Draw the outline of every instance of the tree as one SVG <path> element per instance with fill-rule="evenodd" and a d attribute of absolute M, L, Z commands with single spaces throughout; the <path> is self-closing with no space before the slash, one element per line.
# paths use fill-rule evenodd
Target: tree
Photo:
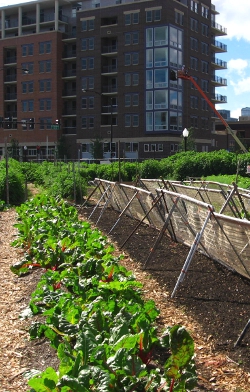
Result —
<path fill-rule="evenodd" d="M 14 159 L 17 160 L 19 160 L 19 144 L 18 140 L 13 138 L 10 142 L 10 146 L 8 148 L 8 155 Z"/>
<path fill-rule="evenodd" d="M 103 143 L 101 138 L 97 137 L 93 140 L 92 141 L 91 139 L 92 143 L 90 147 L 90 150 L 91 154 L 94 159 L 103 159 L 104 155 L 103 154 Z"/>
<path fill-rule="evenodd" d="M 66 138 L 63 136 L 62 135 L 57 144 L 57 148 L 58 158 L 60 159 L 64 159 L 64 157 L 69 155 L 68 152 L 69 152 L 68 145 Z"/>

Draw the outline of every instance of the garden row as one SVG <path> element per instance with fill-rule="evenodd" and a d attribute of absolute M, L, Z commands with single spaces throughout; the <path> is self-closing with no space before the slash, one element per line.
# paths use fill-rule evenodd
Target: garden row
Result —
<path fill-rule="evenodd" d="M 179 153 L 161 160 L 147 160 L 140 163 L 123 161 L 110 164 L 88 164 L 84 162 L 46 162 L 41 163 L 29 162 L 19 162 L 13 159 L 9 159 L 7 169 L 5 160 L 0 161 L 0 199 L 6 203 L 7 183 L 9 190 L 9 204 L 19 205 L 27 199 L 27 183 L 32 183 L 45 189 L 47 194 L 73 200 L 77 203 L 81 202 L 83 197 L 86 193 L 87 183 L 97 177 L 98 178 L 115 181 L 121 180 L 126 182 L 133 181 L 137 178 L 161 178 L 181 181 L 189 177 L 198 177 L 206 179 L 212 175 L 237 175 L 237 180 L 241 179 L 240 187 L 250 187 L 250 181 L 247 174 L 247 166 L 250 161 L 250 154 L 243 154 L 239 155 L 222 150 L 209 153 L 199 153 L 192 151 Z"/>
<path fill-rule="evenodd" d="M 142 285 L 119 262 L 121 258 L 114 257 L 114 249 L 105 236 L 85 222 L 79 220 L 76 209 L 63 201 L 43 195 L 35 198 L 17 207 L 18 217 L 18 235 L 12 246 L 23 248 L 23 259 L 17 264 L 12 266 L 11 270 L 18 275 L 31 272 L 33 268 L 43 268 L 44 272 L 32 296 L 29 308 L 30 318 L 34 315 L 40 320 L 32 323 L 30 329 L 31 339 L 46 337 L 56 351 L 60 361 L 58 369 L 48 368 L 43 372 L 39 372 L 28 381 L 31 391 L 43 392 L 92 391 L 104 392 L 161 391 L 182 391 L 191 390 L 196 384 L 196 376 L 194 364 L 194 343 L 188 332 L 181 326 L 169 327 L 160 332 L 157 327 L 157 319 L 159 312 L 152 300 L 144 301 L 142 294 Z M 154 358 L 157 350 L 164 352 L 164 359 L 161 364 Z"/>

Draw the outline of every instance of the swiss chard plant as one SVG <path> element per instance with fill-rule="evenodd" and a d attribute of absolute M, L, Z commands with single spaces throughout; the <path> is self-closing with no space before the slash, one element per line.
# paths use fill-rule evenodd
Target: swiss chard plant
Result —
<path fill-rule="evenodd" d="M 152 300 L 144 301 L 142 293 L 142 285 L 120 263 L 121 257 L 114 257 L 114 248 L 100 232 L 91 228 L 89 224 L 78 219 L 77 211 L 67 203 L 42 196 L 29 201 L 18 208 L 19 220 L 17 224 L 19 235 L 12 244 L 23 248 L 24 258 L 19 264 L 11 267 L 12 271 L 19 275 L 26 273 L 37 267 L 43 268 L 44 272 L 30 300 L 30 311 L 35 315 L 41 315 L 41 321 L 33 322 L 30 328 L 31 339 L 37 339 L 45 336 L 56 351 L 60 362 L 58 369 L 48 368 L 34 376 L 28 382 L 32 392 L 103 391 L 126 392 L 139 391 L 189 391 L 196 385 L 196 376 L 194 362 L 194 345 L 191 336 L 182 326 L 167 327 L 165 331 L 160 332 L 157 327 L 158 310 Z M 163 354 L 160 361 L 155 353 L 160 350 Z"/>

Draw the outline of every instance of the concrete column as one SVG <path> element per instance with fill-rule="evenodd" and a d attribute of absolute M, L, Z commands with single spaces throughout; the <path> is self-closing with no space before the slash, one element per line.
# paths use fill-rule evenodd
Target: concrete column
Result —
<path fill-rule="evenodd" d="M 36 33 L 39 33 L 40 31 L 40 3 L 37 3 L 36 6 Z"/>
<path fill-rule="evenodd" d="M 1 13 L 2 30 L 2 38 L 5 38 L 5 10 L 2 10 Z"/>
<path fill-rule="evenodd" d="M 22 34 L 22 7 L 18 7 L 18 36 L 21 36 Z"/>
<path fill-rule="evenodd" d="M 58 31 L 59 25 L 58 21 L 59 17 L 59 1 L 57 0 L 55 0 L 55 30 Z"/>

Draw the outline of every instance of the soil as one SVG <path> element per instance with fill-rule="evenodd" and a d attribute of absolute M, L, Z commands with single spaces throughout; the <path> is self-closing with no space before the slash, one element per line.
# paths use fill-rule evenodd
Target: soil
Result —
<path fill-rule="evenodd" d="M 214 262 L 203 255 L 196 253 L 184 280 L 179 287 L 173 299 L 171 295 L 189 250 L 186 246 L 173 242 L 166 234 L 144 270 L 144 264 L 158 235 L 157 230 L 141 224 L 132 236 L 128 238 L 138 223 L 124 215 L 109 236 L 111 242 L 115 244 L 117 254 L 124 253 L 124 258 L 121 262 L 127 269 L 132 270 L 138 281 L 142 281 L 145 299 L 153 299 L 160 310 L 160 316 L 158 320 L 159 330 L 175 324 L 180 324 L 186 327 L 193 337 L 195 345 L 198 385 L 195 391 L 242 392 L 250 392 L 250 328 L 246 333 L 240 344 L 235 347 L 236 342 L 250 317 L 250 281 Z M 9 267 L 21 258 L 21 251 L 10 246 L 17 230 L 12 225 L 17 221 L 14 209 L 0 213 L 1 279 L 0 290 L 1 299 L 0 308 L 0 355 L 1 359 L 0 372 L 0 392 L 23 392 L 28 390 L 25 374 L 32 369 L 43 370 L 50 366 L 57 369 L 58 365 L 56 354 L 45 339 L 30 341 L 28 331 L 31 319 L 21 320 L 18 315 L 28 306 L 31 294 L 40 278 L 41 271 L 35 271 L 30 275 L 19 278 L 12 274 Z M 106 235 L 118 219 L 119 213 L 107 208 L 98 223 L 98 228 Z M 79 215 L 81 219 L 88 220 L 93 207 L 89 206 L 82 209 Z M 97 209 L 91 218 L 94 227 L 101 211 Z"/>

